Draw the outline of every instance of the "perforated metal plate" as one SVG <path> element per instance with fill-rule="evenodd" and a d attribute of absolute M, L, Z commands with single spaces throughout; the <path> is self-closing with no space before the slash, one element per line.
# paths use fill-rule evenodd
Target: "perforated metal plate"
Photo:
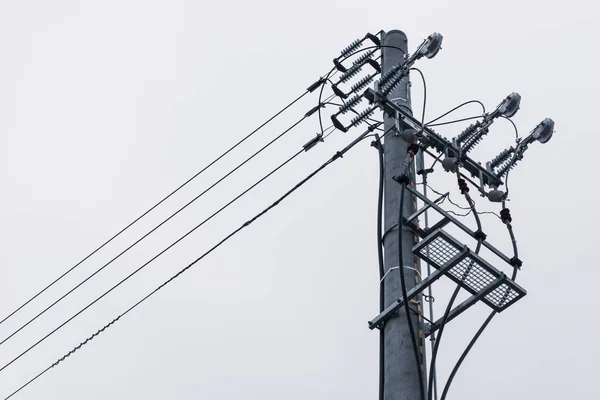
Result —
<path fill-rule="evenodd" d="M 482 291 L 500 277 L 504 277 L 502 284 L 484 297 L 482 301 L 495 310 L 501 312 L 525 295 L 526 291 L 478 255 L 469 250 L 461 256 L 465 246 L 441 229 L 437 229 L 413 248 L 413 253 L 430 264 L 438 270 L 450 263 L 454 264 L 444 274 L 474 295 Z"/>

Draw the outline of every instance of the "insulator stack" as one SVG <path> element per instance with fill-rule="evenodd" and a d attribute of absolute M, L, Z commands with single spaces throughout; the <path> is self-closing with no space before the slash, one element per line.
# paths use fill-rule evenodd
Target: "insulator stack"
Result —
<path fill-rule="evenodd" d="M 339 113 L 344 114 L 351 110 L 354 107 L 360 103 L 364 96 L 360 95 L 356 95 L 351 98 L 343 105 L 339 108 Z"/>
<path fill-rule="evenodd" d="M 374 77 L 373 75 L 369 75 L 362 78 L 353 85 L 351 87 L 351 92 L 357 92 L 365 88 L 366 87 L 373 81 Z"/>
<path fill-rule="evenodd" d="M 356 127 L 357 126 L 372 115 L 375 111 L 375 108 L 371 108 L 364 110 L 357 116 L 352 119 L 351 122 L 350 126 L 352 127 Z"/>
<path fill-rule="evenodd" d="M 354 64 L 344 73 L 342 75 L 339 80 L 339 83 L 344 83 L 346 82 L 359 73 L 363 66 L 363 64 Z"/>
<path fill-rule="evenodd" d="M 397 65 L 389 70 L 381 76 L 380 82 L 380 86 L 383 87 L 389 82 L 390 82 L 399 70 L 401 65 Z"/>
<path fill-rule="evenodd" d="M 354 60 L 353 65 L 364 65 L 364 63 L 368 60 L 372 58 L 377 51 L 379 49 L 373 49 L 369 51 L 362 54 L 357 58 Z"/>
<path fill-rule="evenodd" d="M 401 67 L 398 68 L 394 68 L 394 73 L 392 77 L 387 82 L 382 85 L 380 85 L 382 92 L 385 96 L 389 95 L 393 90 L 397 88 L 401 81 L 404 77 L 406 73 L 406 69 Z"/>
<path fill-rule="evenodd" d="M 495 168 L 505 161 L 511 156 L 514 151 L 514 150 L 513 146 L 509 148 L 504 150 L 494 158 L 490 161 L 490 166 L 491 168 Z"/>
<path fill-rule="evenodd" d="M 469 139 L 472 135 L 476 133 L 477 129 L 482 125 L 479 121 L 469 126 L 458 135 L 455 139 L 458 145 L 460 146 L 460 144 Z"/>
<path fill-rule="evenodd" d="M 488 129 L 486 128 L 480 130 L 471 136 L 467 139 L 464 146 L 462 146 L 463 153 L 467 153 L 479 143 L 481 142 L 483 136 L 488 133 Z"/>
<path fill-rule="evenodd" d="M 363 43 L 362 41 L 357 39 L 341 51 L 341 57 L 345 57 L 347 56 L 354 51 L 361 47 L 362 47 Z"/>
<path fill-rule="evenodd" d="M 510 170 L 516 166 L 516 162 L 513 163 L 509 162 L 505 162 L 498 170 L 495 175 L 499 178 L 501 178 L 510 171 Z"/>

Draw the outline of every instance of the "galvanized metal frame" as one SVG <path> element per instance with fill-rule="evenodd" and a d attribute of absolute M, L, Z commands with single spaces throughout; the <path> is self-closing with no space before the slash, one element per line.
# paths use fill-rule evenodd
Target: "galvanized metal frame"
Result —
<path fill-rule="evenodd" d="M 460 279 L 446 272 L 446 276 L 475 296 L 497 312 L 501 312 L 527 294 L 526 290 L 507 277 L 500 271 L 490 264 L 477 254 L 469 250 L 463 258 L 468 258 L 481 267 L 496 279 L 502 278 L 502 281 L 498 283 L 499 286 L 505 284 L 507 288 L 507 294 L 509 290 L 514 292 L 517 296 L 505 303 L 503 301 L 500 306 L 497 306 L 485 297 L 498 287 L 492 287 L 490 291 L 480 296 L 481 293 L 489 288 L 491 284 L 485 287 L 483 290 L 479 291 L 473 289 L 465 283 L 465 277 Z M 435 240 L 441 237 L 445 242 L 449 243 L 462 253 L 465 246 L 442 229 L 439 229 L 433 232 L 420 242 L 413 247 L 413 253 L 420 258 L 424 260 L 438 270 L 442 269 L 447 272 L 452 268 L 445 268 L 447 265 L 441 265 L 432 258 L 427 250 L 428 246 Z"/>

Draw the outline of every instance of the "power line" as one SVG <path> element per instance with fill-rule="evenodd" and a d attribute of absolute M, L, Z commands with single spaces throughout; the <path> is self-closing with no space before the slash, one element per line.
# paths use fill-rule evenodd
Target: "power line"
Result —
<path fill-rule="evenodd" d="M 50 305 L 44 309 L 0 342 L 0 346 L 10 339 L 49 310 L 103 270 L 161 227 L 205 194 L 222 182 L 232 174 L 284 136 L 308 117 L 306 115 L 288 128 L 230 171 L 194 198 L 153 228 L 98 269 L 56 300 Z"/>
<path fill-rule="evenodd" d="M 29 299 L 1 320 L 0 323 L 1 324 L 10 318 L 55 284 L 58 282 L 84 262 L 95 254 L 127 230 L 141 219 L 160 205 L 220 160 L 252 136 L 261 129 L 296 103 L 306 95 L 312 92 L 309 87 L 306 91 L 279 111 L 274 115 L 227 150 L 174 190 L 135 219 L 90 253 Z"/>
<path fill-rule="evenodd" d="M 240 198 L 266 179 L 284 166 L 305 151 L 302 149 L 280 165 L 244 191 L 229 202 L 178 239 L 135 270 L 112 287 L 64 322 L 41 339 L 14 358 L 9 362 L 0 368 L 0 372 L 5 369 L 39 344 L 90 307 L 115 289 L 132 277 L 156 259 L 169 250 L 200 227 L 224 210 Z"/>
<path fill-rule="evenodd" d="M 54 363 L 42 371 L 4 399 L 8 400 L 48 371 L 71 355 L 80 348 L 145 301 L 153 295 L 189 269 L 245 228 L 277 206 L 285 199 L 333 162 L 341 157 L 348 151 L 365 138 L 370 133 L 375 129 L 370 126 L 365 132 L 360 135 L 345 148 L 337 152 L 328 160 L 323 164 L 285 193 L 274 202 L 229 234 L 219 242 L 191 263 L 170 278 L 114 319 Z M 43 340 L 86 309 L 109 292 L 107 292 L 99 297 L 56 329 L 46 336 Z M 302 150 L 283 163 L 273 172 L 282 167 L 302 152 Z M 28 350 L 0 369 L 1 371 L 28 351 Z"/>

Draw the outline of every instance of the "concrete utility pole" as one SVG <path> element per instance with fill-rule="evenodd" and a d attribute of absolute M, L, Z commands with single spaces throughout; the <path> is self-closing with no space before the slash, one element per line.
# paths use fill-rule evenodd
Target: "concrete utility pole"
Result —
<path fill-rule="evenodd" d="M 415 286 L 419 277 L 413 269 L 402 267 L 418 268 L 412 253 L 412 248 L 417 239 L 413 233 L 404 227 L 402 234 L 403 264 L 398 269 L 398 239 L 397 228 L 401 185 L 391 178 L 401 175 L 407 154 L 408 143 L 402 137 L 389 133 L 384 140 L 385 168 L 384 219 L 384 232 L 387 232 L 384 239 L 384 265 L 386 274 L 383 287 L 384 291 L 385 307 L 402 297 L 399 273 L 404 273 L 407 290 Z M 420 387 L 408 322 L 403 308 L 401 308 L 397 317 L 389 319 L 384 325 L 384 395 L 386 400 L 421 400 Z M 397 29 L 384 34 L 383 39 L 382 76 L 392 68 L 403 61 L 408 48 L 406 35 Z M 410 91 L 410 80 L 407 76 L 396 89 L 387 97 L 398 105 L 411 110 Z M 411 317 L 420 353 L 420 363 L 423 362 L 422 324 L 414 313 Z M 417 209 L 414 197 L 407 192 L 404 197 L 404 216 L 408 216 Z M 385 116 L 384 127 L 386 131 L 397 123 L 393 117 Z M 415 173 L 413 164 L 408 172 L 413 185 Z M 410 302 L 411 308 L 416 309 L 414 302 Z M 423 377 L 426 369 L 422 367 Z M 420 295 L 417 300 L 421 300 Z M 398 47 L 392 48 L 386 46 Z"/>

